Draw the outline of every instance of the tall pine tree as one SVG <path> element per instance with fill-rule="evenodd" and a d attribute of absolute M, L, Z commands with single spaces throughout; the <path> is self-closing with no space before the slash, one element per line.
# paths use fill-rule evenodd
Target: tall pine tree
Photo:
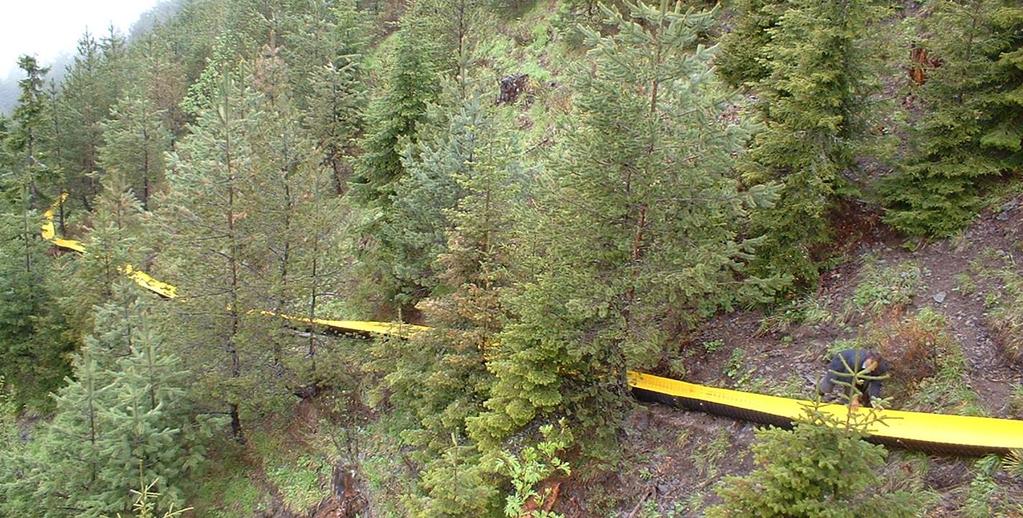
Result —
<path fill-rule="evenodd" d="M 183 504 L 183 485 L 200 465 L 205 453 L 203 444 L 208 435 L 208 426 L 196 420 L 192 404 L 185 394 L 191 375 L 182 368 L 180 359 L 169 353 L 139 298 L 138 288 L 123 279 L 114 290 L 110 302 L 97 307 L 95 331 L 87 338 L 75 361 L 75 376 L 56 394 L 56 413 L 37 441 L 24 474 L 29 484 L 9 485 L 13 492 L 23 497 L 30 485 L 44 516 L 108 516 L 129 511 L 135 499 L 132 490 L 136 488 L 140 474 L 146 481 L 154 481 L 161 495 L 156 504 L 160 510 Z"/>
<path fill-rule="evenodd" d="M 384 374 L 384 385 L 402 426 L 401 439 L 417 450 L 415 458 L 423 464 L 420 493 L 407 501 L 410 511 L 425 516 L 481 515 L 496 507 L 496 483 L 482 470 L 479 453 L 466 433 L 466 420 L 480 414 L 494 379 L 486 366 L 499 347 L 497 338 L 507 315 L 500 296 L 512 283 L 510 268 L 514 206 L 520 201 L 517 191 L 524 183 L 521 150 L 502 114 L 482 105 L 480 95 L 474 95 L 453 116 L 445 136 L 421 149 L 422 161 L 409 165 L 410 172 L 398 192 L 433 190 L 432 205 L 422 206 L 435 216 L 426 223 L 435 227 L 426 233 L 428 243 L 437 233 L 446 239 L 445 247 L 428 249 L 426 256 L 435 259 L 435 294 L 418 304 L 431 329 L 417 334 L 404 345 L 384 341 L 373 346 L 374 369 Z M 455 486 L 444 481 L 459 480 Z"/>
<path fill-rule="evenodd" d="M 315 1 L 309 12 L 294 16 L 289 21 L 295 25 L 283 49 L 284 56 L 289 64 L 292 88 L 296 104 L 301 111 L 304 125 L 316 141 L 318 150 L 333 172 L 335 193 L 341 195 L 347 192 L 354 165 L 354 149 L 362 131 L 366 97 L 364 82 L 367 76 L 364 55 L 369 48 L 369 29 L 367 17 L 355 7 L 356 2 L 348 0 L 340 2 Z"/>
<path fill-rule="evenodd" d="M 740 0 L 735 3 L 737 14 L 737 19 L 732 30 L 723 36 L 720 41 L 720 51 L 714 62 L 716 70 L 729 85 L 736 87 L 755 84 L 770 75 L 769 61 L 771 56 L 768 54 L 773 32 L 789 0 Z"/>
<path fill-rule="evenodd" d="M 38 210 L 48 204 L 47 195 L 55 182 L 45 154 L 45 129 L 49 107 L 43 89 L 43 79 L 47 70 L 39 66 L 34 58 L 25 55 L 18 61 L 26 77 L 19 82 L 21 92 L 3 143 L 2 161 L 5 171 L 0 180 L 0 285 L 0 376 L 4 376 L 18 404 L 46 405 L 46 393 L 57 388 L 69 370 L 65 356 L 70 350 L 71 344 L 64 332 L 63 319 L 53 303 L 54 278 L 48 275 L 52 262 L 46 255 L 47 243 L 40 239 L 39 229 L 42 222 Z"/>
<path fill-rule="evenodd" d="M 755 136 L 746 160 L 740 161 L 740 169 L 750 184 L 777 183 L 781 185 L 780 198 L 773 208 L 759 213 L 754 219 L 754 233 L 768 236 L 756 264 L 759 272 L 788 274 L 797 284 L 816 284 L 820 248 L 829 241 L 829 216 L 839 192 L 849 187 L 842 175 L 853 169 L 856 147 L 868 137 L 867 124 L 871 95 L 878 91 L 876 68 L 881 58 L 871 45 L 870 31 L 881 13 L 874 0 L 846 0 L 835 2 L 792 0 L 770 33 L 770 42 L 765 51 L 769 73 L 755 86 L 759 98 L 755 110 L 764 130 Z"/>
<path fill-rule="evenodd" d="M 163 181 L 165 153 L 170 150 L 171 135 L 162 122 L 164 115 L 153 103 L 139 92 L 130 92 L 111 108 L 110 118 L 102 124 L 103 132 L 103 144 L 99 149 L 99 163 L 108 174 L 118 174 L 140 201 L 144 209 L 148 209 L 151 195 Z"/>
<path fill-rule="evenodd" d="M 681 5 L 663 1 L 659 7 L 629 3 L 625 15 L 605 9 L 608 24 L 618 29 L 614 36 L 603 37 L 590 30 L 590 64 L 578 72 L 574 120 L 553 166 L 552 192 L 539 201 L 541 224 L 531 232 L 530 257 L 520 258 L 537 275 L 508 302 L 517 319 L 499 336 L 500 349 L 489 364 L 497 379 L 483 416 L 469 419 L 470 434 L 487 449 L 534 420 L 556 415 L 570 416 L 599 445 L 614 437 L 625 400 L 627 370 L 659 361 L 670 334 L 685 329 L 701 316 L 756 292 L 757 279 L 739 280 L 738 273 L 752 249 L 738 235 L 749 205 L 766 200 L 766 188 L 739 194 L 729 165 L 747 133 L 721 119 L 723 95 L 708 66 L 712 51 L 699 44 L 701 34 L 713 22 L 713 12 L 683 11 Z"/>
<path fill-rule="evenodd" d="M 231 419 L 231 430 L 236 439 L 243 440 L 241 407 L 252 395 L 253 367 L 265 364 L 262 349 L 266 342 L 257 337 L 253 320 L 261 316 L 249 313 L 249 309 L 264 309 L 262 296 L 254 284 L 246 281 L 254 275 L 246 262 L 254 244 L 247 239 L 250 228 L 242 194 L 248 177 L 245 168 L 253 160 L 254 152 L 245 139 L 244 125 L 249 116 L 238 72 L 228 63 L 229 55 L 221 44 L 221 52 L 211 62 L 198 83 L 193 85 L 188 105 L 197 118 L 188 137 L 181 141 L 170 158 L 167 172 L 169 192 L 159 214 L 159 222 L 168 245 L 158 262 L 160 275 L 189 296 L 173 306 L 171 321 L 180 354 L 188 359 L 200 377 L 198 387 L 208 399 L 222 404 Z"/>
<path fill-rule="evenodd" d="M 429 47 L 421 42 L 422 30 L 414 18 L 406 17 L 396 37 L 396 43 L 392 56 L 394 60 L 389 69 L 382 93 L 373 102 L 369 113 L 367 134 L 362 143 L 364 153 L 359 162 L 355 182 L 356 196 L 370 207 L 387 207 L 398 181 L 405 173 L 400 159 L 404 146 L 415 141 L 420 124 L 424 122 L 428 104 L 435 99 L 439 88 L 438 78 L 430 58 Z"/>
<path fill-rule="evenodd" d="M 396 246 L 382 230 L 396 218 L 393 206 L 396 190 L 406 171 L 401 157 L 405 150 L 416 143 L 426 122 L 428 105 L 435 100 L 439 90 L 439 80 L 429 47 L 422 42 L 423 32 L 419 20 L 412 16 L 404 16 L 403 26 L 396 36 L 396 45 L 392 54 L 394 61 L 388 71 L 382 94 L 372 102 L 367 118 L 367 134 L 362 140 L 363 153 L 358 163 L 352 185 L 352 196 L 365 210 L 363 229 L 358 250 L 360 263 L 364 269 L 364 276 L 373 286 L 373 290 L 383 292 L 383 303 L 397 303 L 399 310 L 409 310 L 423 294 L 412 297 L 403 296 L 417 287 L 404 285 L 395 273 L 391 258 Z"/>

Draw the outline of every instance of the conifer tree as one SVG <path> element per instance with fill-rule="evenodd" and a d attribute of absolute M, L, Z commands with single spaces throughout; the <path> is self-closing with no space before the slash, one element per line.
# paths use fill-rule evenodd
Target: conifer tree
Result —
<path fill-rule="evenodd" d="M 46 153 L 45 128 L 49 110 L 48 99 L 43 89 L 45 76 L 49 71 L 48 67 L 40 67 L 33 56 L 20 56 L 18 63 L 25 77 L 19 81 L 19 92 L 18 104 L 12 115 L 11 125 L 5 142 L 9 156 L 12 173 L 4 176 L 3 190 L 9 199 L 20 199 L 24 230 L 28 228 L 30 213 L 49 202 L 44 198 L 44 192 L 53 180 Z"/>
<path fill-rule="evenodd" d="M 203 444 L 208 430 L 193 418 L 194 410 L 184 392 L 191 376 L 182 369 L 180 359 L 167 351 L 138 298 L 138 289 L 123 279 L 114 290 L 110 302 L 97 307 L 95 331 L 88 337 L 75 361 L 75 377 L 56 396 L 56 413 L 42 436 L 30 464 L 35 497 L 44 503 L 44 516 L 107 516 L 128 511 L 134 500 L 131 491 L 137 484 L 140 473 L 147 480 L 155 481 L 161 495 L 156 505 L 163 510 L 182 503 L 182 484 L 198 467 L 204 453 Z"/>
<path fill-rule="evenodd" d="M 116 306 L 104 308 L 96 319 L 102 321 L 105 311 L 113 310 L 121 313 L 121 318 L 135 319 L 127 337 L 129 352 L 118 360 L 112 373 L 111 402 L 99 412 L 107 430 L 99 443 L 99 453 L 104 463 L 99 472 L 102 488 L 96 494 L 102 501 L 117 502 L 119 512 L 128 511 L 133 500 L 131 490 L 136 487 L 140 476 L 143 480 L 154 481 L 159 497 L 155 503 L 157 509 L 180 508 L 183 503 L 183 485 L 204 461 L 205 449 L 203 443 L 207 438 L 208 428 L 192 419 L 193 408 L 185 392 L 192 375 L 183 368 L 180 358 L 169 352 L 161 336 L 156 332 L 137 301 L 127 301 L 126 308 Z"/>
<path fill-rule="evenodd" d="M 433 60 L 444 73 L 454 80 L 460 101 L 472 96 L 472 82 L 469 71 L 476 56 L 475 49 L 488 23 L 488 13 L 484 0 L 423 0 L 414 3 L 412 15 L 422 20 L 425 43 L 430 46 L 434 56 Z"/>
<path fill-rule="evenodd" d="M 111 363 L 113 356 L 106 345 L 89 338 L 73 362 L 76 379 L 68 381 L 55 396 L 57 414 L 47 428 L 43 458 L 37 461 L 37 484 L 36 495 L 46 516 L 62 517 L 71 514 L 98 516 L 111 510 L 98 495 L 100 469 L 102 465 L 100 445 L 105 429 L 99 412 L 109 403 L 108 387 L 110 380 L 100 362 Z"/>
<path fill-rule="evenodd" d="M 250 270 L 245 263 L 255 244 L 245 239 L 250 228 L 242 193 L 246 175 L 243 169 L 255 154 L 244 138 L 244 125 L 248 114 L 237 72 L 228 63 L 226 46 L 222 44 L 201 79 L 192 87 L 187 105 L 196 117 L 189 136 L 180 142 L 169 160 L 167 173 L 169 192 L 158 217 L 165 237 L 174 241 L 159 258 L 159 274 L 189 296 L 173 306 L 171 320 L 179 354 L 191 361 L 207 399 L 224 404 L 231 419 L 231 431 L 238 440 L 244 440 L 240 412 L 243 403 L 252 395 L 245 376 L 254 373 L 247 367 L 264 362 L 249 355 L 260 356 L 260 339 L 249 334 L 253 329 L 246 325 L 261 316 L 248 313 L 249 309 L 265 309 L 254 291 L 247 290 Z"/>
<path fill-rule="evenodd" d="M 265 260 L 269 269 L 261 275 L 267 297 L 263 307 L 276 311 L 291 314 L 310 312 L 309 318 L 315 317 L 315 297 L 327 287 L 337 282 L 338 269 L 335 260 L 328 258 L 340 237 L 337 230 L 344 217 L 329 187 L 332 176 L 316 152 L 316 146 L 301 126 L 301 116 L 288 86 L 289 67 L 276 50 L 267 49 L 257 62 L 249 79 L 252 89 L 247 98 L 253 115 L 244 122 L 245 137 L 254 154 L 245 171 L 246 181 L 241 194 L 252 202 L 248 217 L 253 223 L 252 240 L 265 246 L 269 253 Z M 275 338 L 275 363 L 280 367 L 283 360 L 282 348 L 291 335 Z M 315 360 L 315 345 L 310 338 L 307 354 L 311 365 Z"/>
<path fill-rule="evenodd" d="M 92 198 L 100 192 L 99 178 L 96 174 L 99 170 L 99 149 L 103 142 L 103 123 L 120 94 L 124 82 L 123 73 L 124 39 L 112 32 L 108 37 L 100 40 L 86 32 L 78 42 L 78 53 L 65 76 L 57 109 L 60 117 L 61 139 L 53 144 L 61 148 L 62 163 L 58 164 L 65 177 L 64 185 L 73 198 L 88 210 L 92 210 Z"/>
<path fill-rule="evenodd" d="M 432 0 L 417 3 L 407 16 L 417 20 L 416 30 L 422 35 L 430 62 L 436 64 L 439 87 L 432 103 L 427 107 L 417 133 L 418 145 L 410 140 L 404 144 L 399 161 L 404 175 L 396 180 L 387 203 L 368 227 L 373 231 L 373 247 L 362 256 L 363 262 L 373 274 L 378 290 L 382 284 L 385 301 L 398 303 L 399 309 L 411 313 L 417 302 L 429 295 L 433 281 L 431 268 L 445 244 L 445 210 L 455 207 L 460 192 L 452 174 L 476 159 L 473 155 L 480 133 L 470 125 L 481 121 L 467 119 L 456 114 L 477 96 L 481 89 L 479 82 L 469 71 L 476 56 L 476 48 L 487 13 L 483 4 L 475 0 Z M 453 117 L 466 127 L 449 127 Z M 482 111 L 475 109 L 474 113 L 482 117 Z"/>
<path fill-rule="evenodd" d="M 759 97 L 755 112 L 765 129 L 756 135 L 746 159 L 740 162 L 740 170 L 751 185 L 775 182 L 781 185 L 780 198 L 774 207 L 758 214 L 753 218 L 755 233 L 767 236 L 756 263 L 757 271 L 790 275 L 796 283 L 813 284 L 817 280 L 819 248 L 829 241 L 828 217 L 839 192 L 849 188 L 841 175 L 852 168 L 857 144 L 867 140 L 868 103 L 877 89 L 875 70 L 880 57 L 871 47 L 870 31 L 881 12 L 872 0 L 853 0 L 838 2 L 820 2 L 812 0 L 792 0 L 775 27 L 769 30 L 771 43 L 765 49 L 769 74 L 755 87 Z"/>
<path fill-rule="evenodd" d="M 367 133 L 362 142 L 363 154 L 356 165 L 356 174 L 351 184 L 351 198 L 365 209 L 357 253 L 362 272 L 361 277 L 373 283 L 373 290 L 380 293 L 384 304 L 397 303 L 400 317 L 405 319 L 415 303 L 424 294 L 418 293 L 411 297 L 406 296 L 416 286 L 404 286 L 394 274 L 393 258 L 397 244 L 390 241 L 385 229 L 396 217 L 393 203 L 398 185 L 407 174 L 401 157 L 406 149 L 419 150 L 415 146 L 427 121 L 428 105 L 435 100 L 439 90 L 438 79 L 429 46 L 422 43 L 423 31 L 417 18 L 406 15 L 403 19 L 404 24 L 397 35 L 396 46 L 392 55 L 394 60 L 388 71 L 382 94 L 372 101 L 367 117 Z"/>
<path fill-rule="evenodd" d="M 17 421 L 17 406 L 12 397 L 4 380 L 0 377 L 0 516 L 26 516 L 36 507 L 32 501 L 30 483 L 26 481 L 31 466 L 27 463 L 28 445 L 22 440 Z"/>
<path fill-rule="evenodd" d="M 787 0 L 740 0 L 734 3 L 738 18 L 731 31 L 723 36 L 719 42 L 720 50 L 714 62 L 716 70 L 719 74 L 730 86 L 737 87 L 755 84 L 770 75 L 769 61 L 771 57 L 768 53 L 773 31 L 786 7 Z"/>
<path fill-rule="evenodd" d="M 737 516 L 766 517 L 782 516 L 793 517 L 851 517 L 881 515 L 906 518 L 918 515 L 925 497 L 918 492 L 886 489 L 877 471 L 883 467 L 887 452 L 882 446 L 866 443 L 862 428 L 847 425 L 813 408 L 806 420 L 797 423 L 792 430 L 770 428 L 757 430 L 757 443 L 752 446 L 756 466 L 750 474 L 742 477 L 727 477 L 717 489 L 723 501 L 720 505 L 710 508 L 706 516 L 718 518 Z"/>
<path fill-rule="evenodd" d="M 61 277 L 59 301 L 70 328 L 79 337 L 91 332 L 94 307 L 108 301 L 113 294 L 114 286 L 124 278 L 126 265 L 141 268 L 143 257 L 143 245 L 140 238 L 144 230 L 142 220 L 143 207 L 133 194 L 120 168 L 115 167 L 102 179 L 103 190 L 96 199 L 92 226 L 85 240 L 86 252 L 71 265 L 71 274 Z"/>
<path fill-rule="evenodd" d="M 959 1 L 941 0 L 933 2 L 934 12 L 922 21 L 928 34 L 927 46 L 932 57 L 941 61 L 941 66 L 928 71 L 928 81 L 918 89 L 918 97 L 926 111 L 911 136 L 912 151 L 904 164 L 882 186 L 889 209 L 885 220 L 900 230 L 917 235 L 948 236 L 963 228 L 980 209 L 980 193 L 986 180 L 1019 170 L 1023 165 L 1023 39 L 1023 9 L 1003 0 L 981 0 Z"/>
<path fill-rule="evenodd" d="M 480 515 L 496 507 L 496 482 L 481 469 L 479 453 L 466 435 L 466 420 L 480 414 L 494 379 L 486 365 L 498 348 L 497 337 L 507 315 L 499 296 L 511 283 L 510 275 L 512 214 L 518 198 L 515 185 L 523 185 L 521 151 L 502 115 L 485 109 L 478 94 L 466 101 L 451 121 L 445 137 L 421 147 L 422 161 L 410 166 L 410 175 L 401 184 L 421 192 L 443 183 L 441 205 L 434 200 L 429 210 L 443 213 L 429 222 L 448 240 L 444 249 L 434 251 L 437 275 L 435 295 L 418 304 L 432 329 L 416 334 L 407 344 L 379 343 L 373 348 L 375 370 L 385 373 L 384 380 L 399 419 L 408 421 L 401 434 L 403 440 L 418 450 L 416 457 L 424 465 L 421 477 L 423 495 L 409 499 L 409 507 L 424 516 L 451 516 Z M 444 482 L 459 479 L 457 489 Z"/>
<path fill-rule="evenodd" d="M 387 209 L 397 183 L 405 174 L 400 157 L 405 145 L 416 140 L 419 127 L 425 119 L 428 104 L 435 99 L 438 91 L 438 80 L 428 47 L 422 40 L 423 32 L 416 18 L 406 17 L 398 34 L 391 65 L 381 94 L 372 102 L 368 118 L 367 134 L 362 143 L 364 153 L 358 165 L 354 182 L 355 196 L 369 207 Z"/>
<path fill-rule="evenodd" d="M 130 92 L 111 108 L 110 118 L 102 124 L 103 136 L 103 143 L 99 150 L 99 164 L 107 173 L 119 175 L 140 201 L 144 209 L 149 209 L 149 200 L 153 191 L 163 182 L 164 155 L 170 148 L 171 135 L 163 126 L 161 121 L 163 115 L 152 102 L 138 92 Z"/>
<path fill-rule="evenodd" d="M 315 2 L 308 13 L 294 17 L 291 37 L 285 44 L 283 51 L 290 68 L 292 90 L 296 104 L 303 113 L 303 123 L 315 140 L 319 151 L 333 172 L 335 192 L 339 195 L 346 193 L 352 173 L 354 148 L 362 130 L 365 105 L 365 85 L 364 55 L 369 47 L 369 29 L 366 17 L 356 6 L 356 2 L 348 0 L 340 2 Z"/>
<path fill-rule="evenodd" d="M 550 194 L 539 200 L 541 224 L 530 232 L 530 255 L 519 259 L 537 275 L 509 299 L 516 320 L 499 335 L 500 349 L 488 366 L 498 377 L 483 415 L 469 419 L 470 434 L 485 448 L 490 448 L 535 419 L 555 414 L 570 416 L 592 439 L 591 445 L 608 444 L 618 426 L 626 388 L 626 370 L 656 362 L 670 333 L 739 298 L 756 296 L 759 279 L 738 280 L 737 275 L 752 249 L 739 238 L 739 226 L 751 204 L 769 201 L 767 188 L 739 194 L 736 180 L 730 177 L 731 154 L 739 150 L 745 131 L 720 119 L 722 95 L 708 66 L 712 51 L 698 44 L 699 36 L 713 21 L 713 12 L 684 11 L 666 0 L 658 7 L 629 3 L 625 15 L 604 8 L 608 23 L 619 31 L 608 38 L 588 30 L 591 65 L 578 71 L 575 120 L 552 167 L 556 178 Z"/>
<path fill-rule="evenodd" d="M 430 136 L 413 148 L 408 148 L 402 159 L 407 175 L 398 184 L 391 209 L 378 231 L 380 262 L 388 266 L 396 301 L 400 303 L 412 305 L 430 294 L 438 282 L 434 267 L 438 258 L 446 249 L 448 239 L 445 233 L 451 224 L 450 213 L 465 193 L 457 178 L 473 171 L 480 159 L 478 155 L 493 143 L 486 133 L 494 126 L 493 116 L 485 113 L 478 94 L 464 101 L 448 123 L 446 130 Z M 457 93 L 452 85 L 448 92 L 453 98 Z"/>
<path fill-rule="evenodd" d="M 46 394 L 57 387 L 68 371 L 64 356 L 70 349 L 69 341 L 64 335 L 61 315 L 54 310 L 51 279 L 46 275 L 50 262 L 46 255 L 46 243 L 39 238 L 40 219 L 38 209 L 49 202 L 45 195 L 53 181 L 44 148 L 44 127 L 46 123 L 47 100 L 42 89 L 46 68 L 40 68 L 33 57 L 24 56 L 18 61 L 27 76 L 19 83 L 21 93 L 3 142 L 2 160 L 5 170 L 0 179 L 0 239 L 0 362 L 0 376 L 5 377 L 18 404 L 46 405 Z"/>
<path fill-rule="evenodd" d="M 194 78 L 188 76 L 183 59 L 173 47 L 175 41 L 155 28 L 153 32 L 147 33 L 129 47 L 130 76 L 138 79 L 137 85 L 126 89 L 135 93 L 148 104 L 147 109 L 152 109 L 162 123 L 162 129 L 171 135 L 178 135 L 183 133 L 186 117 L 180 104 L 186 94 L 188 86 Z M 121 97 L 128 97 L 127 91 Z"/>
<path fill-rule="evenodd" d="M 309 380 L 295 380 L 295 372 L 287 370 L 295 334 L 284 331 L 284 320 L 266 317 L 264 311 L 315 315 L 317 297 L 336 281 L 337 258 L 328 258 L 336 241 L 340 213 L 323 186 L 329 175 L 300 125 L 301 119 L 287 88 L 287 66 L 279 56 L 279 49 L 266 48 L 262 58 L 238 70 L 215 57 L 188 101 L 197 118 L 190 135 L 178 144 L 168 172 L 170 191 L 160 221 L 173 244 L 160 258 L 168 278 L 189 296 L 173 309 L 183 352 L 193 369 L 203 373 L 201 389 L 227 405 L 235 437 L 242 440 L 242 412 L 288 396 L 286 389 L 296 390 L 295 383 L 306 385 Z M 302 345 L 315 354 L 315 338 Z M 297 369 L 305 372 L 311 361 Z"/>

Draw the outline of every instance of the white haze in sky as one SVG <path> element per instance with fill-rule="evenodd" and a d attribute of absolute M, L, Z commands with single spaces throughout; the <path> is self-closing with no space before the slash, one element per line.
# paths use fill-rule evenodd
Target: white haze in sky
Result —
<path fill-rule="evenodd" d="M 12 74 L 17 67 L 17 58 L 23 54 L 31 54 L 36 56 L 44 66 L 48 66 L 62 54 L 73 54 L 78 40 L 87 29 L 98 38 L 106 34 L 111 23 L 123 36 L 140 15 L 155 5 L 158 0 L 0 0 L 0 79 Z"/>

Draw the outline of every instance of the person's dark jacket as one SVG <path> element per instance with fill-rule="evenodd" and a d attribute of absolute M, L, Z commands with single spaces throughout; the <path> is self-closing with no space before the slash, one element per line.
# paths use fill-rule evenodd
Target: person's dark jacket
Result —
<path fill-rule="evenodd" d="M 828 370 L 818 388 L 820 393 L 828 393 L 833 389 L 835 380 L 848 383 L 852 382 L 854 371 L 862 371 L 864 362 L 868 357 L 872 356 L 878 360 L 878 365 L 872 372 L 860 374 L 862 376 L 879 377 L 889 373 L 890 365 L 880 356 L 865 349 L 851 349 L 842 351 L 834 356 L 828 366 Z M 871 405 L 871 399 L 879 397 L 882 389 L 882 380 L 873 380 L 861 379 L 857 387 L 863 394 L 863 405 Z"/>

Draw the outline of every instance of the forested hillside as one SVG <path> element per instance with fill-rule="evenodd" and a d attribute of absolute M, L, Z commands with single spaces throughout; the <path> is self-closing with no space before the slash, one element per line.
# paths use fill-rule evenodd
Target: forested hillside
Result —
<path fill-rule="evenodd" d="M 832 354 L 850 348 L 876 349 L 892 367 L 877 407 L 1023 419 L 1023 207 L 1023 7 L 1015 0 L 768 0 L 619 2 L 496 0 L 181 0 L 147 16 L 133 34 L 84 35 L 59 84 L 31 56 L 22 57 L 18 104 L 0 128 L 0 517 L 141 516 L 656 516 L 1023 516 L 1023 451 L 974 459 L 891 450 L 863 441 L 868 422 L 834 422 L 818 411 L 789 431 L 634 400 L 625 373 L 636 369 L 714 386 L 809 399 Z M 430 326 L 406 339 L 339 336 L 301 323 L 315 318 L 388 321 Z M 164 300 L 132 283 L 125 265 L 176 287 L 177 297 Z M 50 208 L 57 234 L 84 242 L 81 256 L 58 247 L 39 234 Z"/>

